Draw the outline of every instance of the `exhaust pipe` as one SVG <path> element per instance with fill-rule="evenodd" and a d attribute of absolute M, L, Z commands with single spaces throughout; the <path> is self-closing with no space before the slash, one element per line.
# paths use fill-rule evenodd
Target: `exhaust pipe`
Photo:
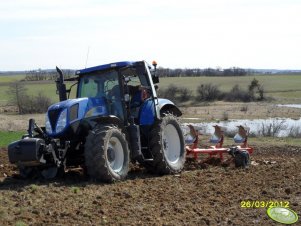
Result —
<path fill-rule="evenodd" d="M 56 65 L 56 69 L 59 75 L 58 79 L 54 82 L 56 82 L 56 86 L 57 88 L 56 93 L 60 95 L 59 96 L 60 101 L 64 101 L 67 100 L 66 84 L 65 86 L 64 81 L 64 77 L 62 72 Z"/>

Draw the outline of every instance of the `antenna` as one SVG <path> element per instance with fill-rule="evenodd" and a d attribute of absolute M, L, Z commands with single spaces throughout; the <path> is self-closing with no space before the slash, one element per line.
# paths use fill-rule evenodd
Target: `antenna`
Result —
<path fill-rule="evenodd" d="M 86 59 L 85 67 L 86 69 L 87 65 L 89 54 L 90 46 L 88 46 L 87 54 Z"/>

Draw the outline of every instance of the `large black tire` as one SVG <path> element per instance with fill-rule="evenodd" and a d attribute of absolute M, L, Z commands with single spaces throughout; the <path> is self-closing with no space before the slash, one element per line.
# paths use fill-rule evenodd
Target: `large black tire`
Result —
<path fill-rule="evenodd" d="M 150 170 L 156 173 L 161 174 L 172 174 L 179 173 L 183 169 L 186 157 L 185 145 L 184 140 L 183 134 L 180 126 L 175 116 L 170 114 L 164 116 L 161 120 L 155 123 L 150 133 L 150 146 L 151 152 L 153 156 L 153 162 L 147 162 L 150 164 L 146 164 Z"/>
<path fill-rule="evenodd" d="M 129 159 L 130 161 L 128 145 L 124 135 L 117 127 L 106 124 L 102 125 L 98 125 L 91 131 L 89 133 L 86 139 L 85 146 L 85 164 L 87 172 L 91 179 L 98 181 L 110 182 L 119 180 L 123 180 L 127 175 L 129 170 Z"/>

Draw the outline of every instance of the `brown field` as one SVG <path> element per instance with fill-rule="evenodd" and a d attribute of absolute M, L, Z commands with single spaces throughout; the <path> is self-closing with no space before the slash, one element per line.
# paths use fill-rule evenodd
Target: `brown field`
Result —
<path fill-rule="evenodd" d="M 267 207 L 255 208 L 241 208 L 241 201 L 267 201 L 289 202 L 290 207 L 301 217 L 301 164 L 301 145 L 289 145 L 288 141 L 275 138 L 251 138 L 249 142 L 256 149 L 251 157 L 253 164 L 247 169 L 236 169 L 233 164 L 222 166 L 219 161 L 208 162 L 188 160 L 184 171 L 178 175 L 161 176 L 150 174 L 138 165 L 133 165 L 126 181 L 109 184 L 96 183 L 85 177 L 81 169 L 71 169 L 67 171 L 65 177 L 48 181 L 39 178 L 28 180 L 20 179 L 17 168 L 8 162 L 6 148 L 0 149 L 0 225 L 146 225 L 279 225 L 269 219 L 266 213 Z M 301 109 L 278 107 L 271 103 L 237 103 L 215 102 L 207 106 L 187 107 L 182 107 L 184 121 L 198 122 L 203 121 L 222 120 L 226 112 L 230 119 L 246 119 L 276 117 L 300 118 Z M 44 125 L 44 114 L 22 116 L 9 114 L 2 107 L 0 117 L 0 131 L 26 131 L 29 118 L 35 118 L 39 125 Z M 227 138 L 226 146 L 230 145 Z M 184 118 L 198 118 L 197 120 Z"/>
<path fill-rule="evenodd" d="M 126 181 L 110 184 L 103 184 L 91 182 L 85 177 L 80 169 L 74 169 L 67 172 L 65 178 L 48 181 L 40 179 L 34 179 L 26 181 L 19 178 L 15 167 L 8 164 L 6 150 L 2 149 L 0 153 L 0 225 L 12 225 L 24 223 L 30 225 L 150 225 L 278 225 L 266 216 L 266 208 L 241 208 L 241 201 L 247 200 L 256 201 L 268 201 L 289 202 L 290 207 L 300 216 L 301 212 L 301 194 L 300 190 L 301 182 L 301 148 L 292 146 L 278 146 L 273 145 L 255 145 L 255 152 L 252 157 L 253 165 L 247 169 L 237 169 L 232 165 L 223 167 L 218 164 L 212 165 L 190 161 L 186 162 L 186 170 L 179 175 L 159 176 L 148 174 L 143 168 L 136 166 L 132 168 Z"/>

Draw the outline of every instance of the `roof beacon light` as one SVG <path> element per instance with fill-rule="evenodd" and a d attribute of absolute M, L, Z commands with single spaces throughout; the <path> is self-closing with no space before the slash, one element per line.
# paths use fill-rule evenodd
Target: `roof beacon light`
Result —
<path fill-rule="evenodd" d="M 154 67 L 155 69 L 157 65 L 157 62 L 154 60 L 153 59 L 152 64 Z"/>

